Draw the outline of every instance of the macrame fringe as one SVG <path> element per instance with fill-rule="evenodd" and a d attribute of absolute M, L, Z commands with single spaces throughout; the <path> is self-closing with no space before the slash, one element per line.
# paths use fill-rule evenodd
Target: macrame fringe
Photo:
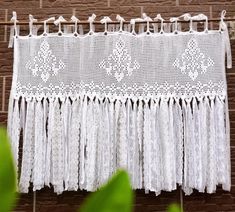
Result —
<path fill-rule="evenodd" d="M 231 185 L 230 178 L 230 164 L 229 125 L 227 110 L 227 101 L 218 97 L 189 98 L 182 99 L 171 97 L 146 100 L 129 99 L 117 100 L 106 98 L 102 99 L 85 95 L 75 99 L 45 99 L 40 100 L 23 98 L 17 99 L 10 98 L 8 130 L 15 159 L 18 163 L 20 132 L 23 131 L 23 150 L 20 171 L 19 190 L 24 193 L 28 191 L 31 182 L 35 191 L 47 186 L 52 186 L 55 192 L 59 194 L 66 190 L 76 190 L 81 189 L 92 191 L 97 189 L 119 168 L 124 168 L 129 172 L 132 185 L 134 189 L 142 189 L 160 194 L 162 190 L 171 191 L 177 189 L 177 184 L 181 185 L 186 194 L 192 193 L 193 189 L 203 192 L 214 193 L 217 185 L 222 184 L 224 190 L 230 190 Z"/>

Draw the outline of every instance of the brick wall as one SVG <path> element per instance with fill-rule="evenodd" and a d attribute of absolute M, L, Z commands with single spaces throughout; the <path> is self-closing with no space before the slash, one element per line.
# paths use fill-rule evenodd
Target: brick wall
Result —
<path fill-rule="evenodd" d="M 222 9 L 227 10 L 227 16 L 235 16 L 235 0 L 160 0 L 156 1 L 150 0 L 81 0 L 79 1 L 73 0 L 0 0 L 0 21 L 9 21 L 13 10 L 17 10 L 18 20 L 28 20 L 28 14 L 32 14 L 40 20 L 49 16 L 55 16 L 62 15 L 68 19 L 74 14 L 81 20 L 86 20 L 88 16 L 94 12 L 98 19 L 102 16 L 107 15 L 114 19 L 116 14 L 120 14 L 127 19 L 134 17 L 140 17 L 141 13 L 145 12 L 152 17 L 155 17 L 157 13 L 161 13 L 166 18 L 188 12 L 193 14 L 201 12 L 207 15 L 211 18 L 217 18 Z M 233 69 L 227 71 L 230 116 L 231 122 L 231 150 L 232 172 L 232 188 L 231 192 L 224 192 L 219 188 L 216 194 L 209 195 L 195 192 L 190 196 L 184 196 L 180 190 L 172 192 L 164 192 L 160 195 L 156 197 L 154 193 L 146 194 L 142 191 L 136 191 L 135 211 L 141 212 L 156 211 L 164 211 L 169 203 L 174 202 L 182 203 L 183 210 L 188 212 L 199 211 L 235 211 L 235 56 L 233 62 Z M 53 193 L 51 189 L 46 188 L 36 193 L 30 192 L 21 196 L 15 211 L 33 211 L 34 209 L 38 212 L 73 212 L 77 209 L 88 193 L 82 191 L 76 192 L 66 192 L 58 196 Z M 7 118 L 7 108 L 12 76 L 12 66 L 13 60 L 12 49 L 7 48 L 8 44 L 9 28 L 2 26 L 0 28 L 0 123 L 6 124 Z M 231 40 L 233 54 L 235 55 L 235 40 Z"/>

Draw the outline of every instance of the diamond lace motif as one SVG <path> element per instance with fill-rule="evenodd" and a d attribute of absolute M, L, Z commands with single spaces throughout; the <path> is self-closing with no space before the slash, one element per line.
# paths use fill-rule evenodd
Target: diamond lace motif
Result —
<path fill-rule="evenodd" d="M 135 60 L 132 63 L 132 59 L 126 47 L 125 42 L 121 37 L 120 37 L 116 44 L 116 46 L 112 53 L 108 56 L 107 60 L 104 60 L 100 62 L 99 66 L 101 69 L 105 69 L 108 75 L 114 75 L 114 76 L 119 83 L 124 77 L 125 76 L 131 76 L 133 72 L 133 70 L 139 69 L 140 67 L 139 63 Z"/>
<path fill-rule="evenodd" d="M 51 50 L 49 45 L 47 41 L 45 40 L 40 44 L 40 48 L 37 55 L 33 58 L 33 61 L 28 61 L 26 64 L 26 69 L 30 70 L 32 72 L 33 76 L 39 76 L 39 74 L 41 78 L 45 83 L 49 78 L 51 76 L 56 76 L 60 70 L 64 69 L 65 65 L 60 59 L 57 63 L 57 59 L 56 56 L 52 54 L 52 50 Z"/>
<path fill-rule="evenodd" d="M 207 56 L 203 53 L 201 51 L 195 38 L 191 38 L 188 43 L 187 46 L 187 47 L 181 56 L 181 58 L 178 58 L 174 61 L 173 66 L 179 69 L 183 74 L 187 74 L 193 81 L 197 78 L 199 73 L 201 74 L 206 73 L 208 68 L 214 65 L 214 61 L 209 57 L 205 57 Z"/>

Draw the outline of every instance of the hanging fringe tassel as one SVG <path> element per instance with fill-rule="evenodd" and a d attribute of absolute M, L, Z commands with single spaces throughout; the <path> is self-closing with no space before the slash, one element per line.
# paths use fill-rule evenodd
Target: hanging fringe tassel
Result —
<path fill-rule="evenodd" d="M 82 101 L 81 116 L 81 130 L 80 147 L 80 153 L 79 151 L 80 158 L 80 162 L 79 181 L 79 185 L 81 189 L 85 189 L 86 188 L 85 173 L 85 158 L 86 150 L 87 132 L 86 122 L 87 114 L 87 106 L 88 102 L 87 98 L 89 97 L 85 96 L 83 102 Z"/>
<path fill-rule="evenodd" d="M 17 170 L 18 170 L 19 151 L 19 147 L 20 133 L 21 129 L 20 116 L 19 106 L 19 102 L 20 101 L 16 100 L 13 102 L 9 104 L 13 104 L 12 112 L 12 116 L 9 121 L 10 122 L 9 127 L 8 129 L 11 142 L 12 149 L 15 162 Z"/>
<path fill-rule="evenodd" d="M 140 177 L 139 182 L 139 187 L 140 189 L 143 188 L 143 170 L 143 135 L 144 137 L 143 130 L 144 117 L 143 108 L 143 103 L 141 99 L 138 103 L 139 103 L 138 107 L 137 116 L 137 138 L 139 150 L 139 155 L 140 153 L 139 160 L 140 158 L 139 165 L 139 171 L 138 173 Z"/>
<path fill-rule="evenodd" d="M 71 104 L 69 99 L 67 98 L 66 97 L 64 104 L 61 105 L 61 112 L 63 128 L 62 133 L 63 131 L 62 140 L 63 151 L 64 159 L 63 157 L 64 163 L 64 171 L 63 169 L 64 174 L 63 178 L 65 190 L 68 190 L 69 172 L 69 166 L 68 149 L 69 129 L 71 128 L 71 124 L 70 126 L 71 120 Z"/>
<path fill-rule="evenodd" d="M 20 192 L 25 193 L 29 192 L 28 191 L 31 179 L 33 166 L 33 160 L 35 151 L 34 150 L 34 135 L 35 129 L 34 125 L 35 109 L 35 105 L 34 101 L 27 100 L 27 108 L 26 119 L 24 135 L 23 147 L 22 162 L 20 179 L 19 186 Z"/>
<path fill-rule="evenodd" d="M 173 106 L 173 118 L 174 138 L 175 142 L 176 160 L 176 182 L 180 185 L 182 185 L 183 181 L 183 120 L 183 116 L 181 108 L 179 101 L 179 99 L 175 99 L 175 103 Z"/>
<path fill-rule="evenodd" d="M 62 146 L 63 148 L 62 139 L 62 129 L 63 123 L 62 125 L 61 109 L 58 100 L 55 100 L 54 105 L 54 110 L 52 116 L 52 121 L 49 123 L 52 124 L 51 129 L 51 165 L 52 171 L 51 169 L 52 184 L 54 188 L 54 191 L 59 194 L 64 190 L 63 187 L 63 178 L 64 174 L 63 172 L 64 168 L 64 164 L 63 157 L 64 159 L 63 151 Z"/>
<path fill-rule="evenodd" d="M 191 173 L 192 173 L 191 168 L 195 168 L 190 166 L 190 133 L 191 135 L 190 130 L 191 132 L 190 126 L 192 122 L 191 113 L 190 102 L 184 101 L 183 99 L 182 104 L 183 115 L 184 121 L 183 120 L 184 126 L 184 174 L 183 189 L 187 196 L 188 195 L 192 193 L 192 189 L 190 185 L 190 180 L 191 182 L 190 176 L 192 176 L 193 177 Z"/>
<path fill-rule="evenodd" d="M 228 103 L 228 99 L 226 96 L 225 103 L 225 131 L 226 135 L 225 152 L 226 152 L 224 160 L 225 166 L 224 174 L 225 180 L 223 184 L 222 183 L 222 188 L 225 190 L 230 191 L 231 187 L 231 164 L 230 157 L 231 159 L 230 146 L 230 131 L 229 112 Z"/>
<path fill-rule="evenodd" d="M 127 99 L 122 101 L 108 98 L 101 99 L 89 96 L 80 96 L 79 98 L 69 99 L 27 99 L 21 98 L 20 100 L 14 99 L 10 100 L 9 111 L 8 130 L 15 159 L 18 162 L 19 137 L 21 128 L 23 129 L 23 145 L 22 164 L 19 168 L 20 172 L 19 188 L 21 192 L 27 192 L 31 181 L 33 185 L 33 190 L 39 190 L 45 185 L 54 187 L 54 191 L 59 194 L 66 190 L 73 190 L 82 189 L 90 191 L 94 191 L 107 181 L 114 171 L 120 167 L 126 169 L 129 173 L 133 188 L 137 189 L 144 188 L 146 192 L 153 191 L 158 195 L 163 190 L 170 191 L 176 189 L 177 184 L 182 185 L 186 194 L 190 194 L 195 189 L 204 192 L 206 188 L 208 193 L 215 192 L 216 185 L 222 184 L 224 189 L 229 190 L 231 186 L 230 177 L 230 167 L 229 126 L 226 100 L 216 97 L 193 98 L 180 100 L 172 97 L 147 100 Z"/>
<path fill-rule="evenodd" d="M 35 137 L 35 148 L 33 168 L 33 186 L 34 184 L 33 190 L 40 190 L 44 185 L 44 173 L 43 166 L 45 162 L 44 159 L 44 149 L 43 147 L 45 146 L 44 141 L 44 120 L 43 122 L 44 114 L 43 107 L 40 100 L 37 103 L 36 101 L 35 114 L 35 121 L 34 119 L 35 125 L 35 133 L 34 131 Z"/>
<path fill-rule="evenodd" d="M 45 185 L 50 186 L 51 178 L 52 180 L 51 171 L 51 157 L 52 141 L 53 127 L 53 123 L 54 105 L 54 100 L 50 99 L 49 98 L 48 119 L 48 131 L 46 147 L 45 164 Z M 45 108 L 44 106 L 44 110 L 45 112 Z"/>
<path fill-rule="evenodd" d="M 91 191 L 93 191 L 96 186 L 96 174 L 95 170 L 96 164 L 96 159 L 97 139 L 97 123 L 98 119 L 96 119 L 96 114 L 98 103 L 97 103 L 93 105 L 90 101 L 87 108 L 87 118 L 86 123 L 87 131 L 87 136 L 86 155 L 85 169 L 86 177 L 86 190 Z M 103 170 L 104 172 L 107 170 Z"/>
<path fill-rule="evenodd" d="M 76 190 L 78 189 L 79 179 L 79 142 L 81 134 L 80 135 L 81 129 L 81 106 L 80 99 L 78 99 L 74 101 L 73 100 L 72 104 L 70 122 L 70 127 L 68 137 L 68 190 Z"/>

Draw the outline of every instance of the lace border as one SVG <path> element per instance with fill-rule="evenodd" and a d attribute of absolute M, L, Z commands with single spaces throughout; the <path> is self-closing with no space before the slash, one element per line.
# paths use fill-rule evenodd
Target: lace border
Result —
<path fill-rule="evenodd" d="M 40 100 L 43 98 L 58 98 L 62 100 L 68 97 L 75 99 L 82 95 L 96 96 L 98 98 L 102 99 L 106 97 L 113 99 L 127 99 L 127 98 L 143 100 L 148 99 L 163 98 L 167 98 L 172 97 L 185 99 L 194 97 L 201 98 L 205 96 L 209 96 L 213 98 L 218 95 L 223 100 L 226 96 L 226 90 L 224 81 L 214 82 L 210 81 L 204 84 L 197 82 L 194 86 L 187 82 L 185 85 L 181 85 L 177 82 L 174 84 L 170 84 L 166 82 L 162 84 L 154 83 L 152 86 L 146 83 L 142 85 L 133 84 L 132 86 L 127 86 L 125 83 L 121 86 L 116 86 L 114 83 L 110 85 L 106 85 L 102 82 L 100 85 L 96 84 L 92 81 L 89 83 L 85 83 L 84 81 L 80 81 L 80 83 L 76 84 L 75 83 L 65 84 L 62 82 L 58 85 L 53 85 L 51 82 L 48 86 L 44 86 L 41 84 L 34 86 L 29 83 L 25 86 L 18 81 L 14 90 L 13 88 L 13 95 L 16 100 L 20 97 L 24 97 L 27 99 L 37 98 L 35 99 Z"/>

